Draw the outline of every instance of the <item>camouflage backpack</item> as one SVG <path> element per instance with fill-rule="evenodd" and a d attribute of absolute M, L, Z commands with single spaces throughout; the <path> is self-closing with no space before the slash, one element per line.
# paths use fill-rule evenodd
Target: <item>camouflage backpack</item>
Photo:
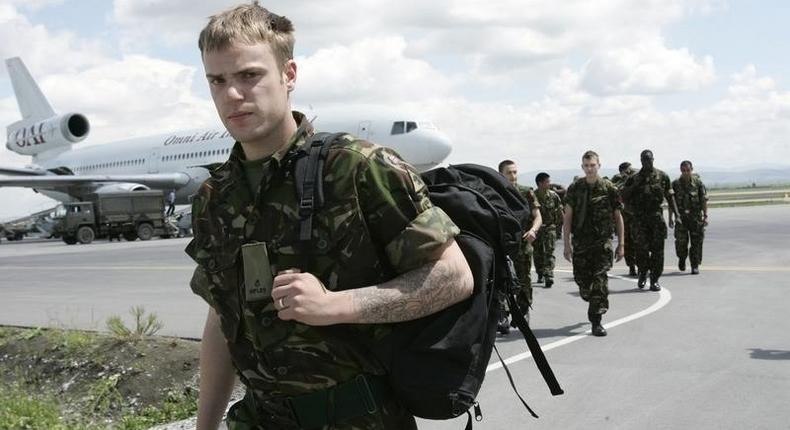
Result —
<path fill-rule="evenodd" d="M 492 351 L 495 347 L 496 330 L 500 315 L 499 297 L 506 297 L 515 322 L 525 338 L 536 364 L 554 396 L 563 393 L 549 365 L 516 300 L 519 283 L 513 262 L 518 252 L 522 234 L 522 222 L 528 215 L 526 203 L 516 189 L 494 170 L 483 166 L 466 164 L 431 170 L 420 175 L 428 188 L 431 202 L 445 211 L 462 232 L 455 239 L 465 256 L 474 276 L 474 291 L 471 297 L 446 309 L 419 319 L 395 324 L 390 334 L 370 347 L 388 370 L 387 378 L 395 396 L 414 415 L 421 418 L 444 420 L 468 414 L 467 429 L 472 427 L 471 410 L 474 406 L 475 418 L 479 421 L 482 417 L 476 397 L 483 381 Z M 309 242 L 312 213 L 323 204 L 321 167 L 329 146 L 342 134 L 316 133 L 305 147 L 305 155 L 297 160 L 295 170 L 300 209 L 302 240 Z M 503 366 L 518 397 L 533 416 L 537 418 L 516 389 L 509 371 L 502 361 Z"/>

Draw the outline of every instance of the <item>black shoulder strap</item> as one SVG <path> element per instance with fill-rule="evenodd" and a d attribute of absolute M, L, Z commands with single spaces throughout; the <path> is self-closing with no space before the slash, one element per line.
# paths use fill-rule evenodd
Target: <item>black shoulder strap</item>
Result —
<path fill-rule="evenodd" d="M 294 172 L 297 195 L 299 202 L 300 231 L 299 236 L 300 242 L 307 242 L 311 241 L 312 225 L 312 218 L 316 209 L 320 209 L 324 205 L 323 182 L 323 168 L 329 148 L 334 142 L 347 133 L 336 133 L 332 134 L 323 132 L 311 136 L 310 141 L 300 148 L 300 153 L 295 163 Z"/>
<path fill-rule="evenodd" d="M 523 335 L 528 346 L 532 356 L 552 395 L 560 395 L 564 393 L 557 380 L 543 352 L 541 347 L 534 334 L 531 330 L 519 306 L 516 298 L 514 294 L 510 293 L 507 296 L 508 305 L 511 311 L 511 317 Z"/>

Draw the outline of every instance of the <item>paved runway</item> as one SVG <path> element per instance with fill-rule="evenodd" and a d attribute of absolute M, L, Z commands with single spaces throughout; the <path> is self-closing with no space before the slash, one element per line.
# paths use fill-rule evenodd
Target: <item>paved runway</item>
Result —
<path fill-rule="evenodd" d="M 541 418 L 532 419 L 512 392 L 504 372 L 493 362 L 479 398 L 484 416 L 475 429 L 683 429 L 790 429 L 790 301 L 787 297 L 790 287 L 790 206 L 769 206 L 711 209 L 701 276 L 678 274 L 671 236 L 666 243 L 666 266 L 662 293 L 636 290 L 634 279 L 622 277 L 627 270 L 622 262 L 615 265 L 610 282 L 610 312 L 603 317 L 610 336 L 601 339 L 587 335 L 586 305 L 578 296 L 567 263 L 558 258 L 557 284 L 551 289 L 536 288 L 532 325 L 566 394 L 552 398 L 517 332 L 498 339 L 501 355 L 514 361 L 509 366 L 524 397 Z M 207 306 L 189 292 L 188 283 L 193 264 L 182 251 L 188 240 L 174 239 L 143 242 L 67 246 L 59 241 L 31 241 L 0 244 L 0 324 L 33 325 L 102 329 L 107 316 L 117 314 L 127 318 L 128 308 L 137 304 L 157 313 L 165 324 L 162 334 L 199 337 Z M 444 422 L 420 421 L 420 429 L 461 429 L 466 417 Z"/>

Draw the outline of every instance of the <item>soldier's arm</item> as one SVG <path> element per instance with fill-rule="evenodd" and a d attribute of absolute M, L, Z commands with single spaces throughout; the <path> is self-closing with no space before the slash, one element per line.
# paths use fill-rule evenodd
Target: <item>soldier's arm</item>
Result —
<path fill-rule="evenodd" d="M 707 225 L 708 211 L 708 200 L 707 191 L 705 185 L 700 180 L 699 192 L 698 190 L 698 195 L 701 200 L 703 213 L 703 220 L 706 226 Z"/>
<path fill-rule="evenodd" d="M 538 208 L 532 208 L 531 212 L 533 219 L 530 229 L 523 234 L 522 238 L 527 239 L 530 243 L 536 239 L 537 233 L 542 225 L 542 216 Z"/>
<path fill-rule="evenodd" d="M 384 323 L 411 320 L 433 313 L 469 297 L 473 290 L 473 277 L 465 257 L 454 239 L 459 230 L 444 212 L 430 203 L 426 187 L 414 169 L 389 150 L 382 148 L 375 151 L 362 162 L 356 164 L 356 184 L 360 206 L 373 242 L 377 244 L 398 276 L 381 284 L 331 291 L 322 288 L 320 282 L 312 274 L 293 274 L 279 275 L 275 278 L 272 296 L 276 304 L 283 297 L 279 306 L 286 306 L 277 314 L 283 319 L 294 319 L 309 325 L 327 325 L 341 323 Z"/>
<path fill-rule="evenodd" d="M 571 235 L 571 226 L 573 215 L 573 210 L 570 205 L 566 204 L 564 208 L 563 221 L 563 225 L 562 229 L 563 233 L 564 252 L 564 256 L 566 260 L 571 261 L 572 254 Z"/>
<path fill-rule="evenodd" d="M 620 208 L 613 210 L 613 216 L 615 224 L 618 243 L 615 255 L 616 255 L 616 261 L 619 261 L 624 255 L 624 248 L 625 244 L 624 235 L 624 224 Z"/>
<path fill-rule="evenodd" d="M 429 315 L 468 298 L 473 292 L 473 277 L 467 262 L 457 244 L 453 241 L 442 252 L 438 260 L 401 275 L 378 286 L 342 291 L 339 300 L 347 303 L 343 322 L 354 323 L 382 323 L 406 321 Z"/>
<path fill-rule="evenodd" d="M 209 308 L 200 348 L 200 391 L 196 430 L 217 429 L 227 406 L 236 380 L 235 373 L 225 339 L 219 324 L 219 319 L 213 308 Z"/>
<path fill-rule="evenodd" d="M 281 274 L 275 278 L 272 296 L 276 304 L 282 297 L 286 307 L 278 312 L 278 317 L 285 320 L 296 320 L 309 325 L 330 325 L 342 323 L 388 323 L 412 320 L 431 314 L 461 301 L 470 296 L 473 290 L 473 277 L 465 257 L 455 241 L 451 240 L 446 246 L 438 250 L 437 259 L 400 275 L 393 279 L 378 285 L 334 292 L 324 289 L 319 280 L 310 274 L 296 273 Z"/>
<path fill-rule="evenodd" d="M 664 187 L 665 197 L 667 201 L 669 213 L 674 214 L 675 218 L 676 218 L 678 223 L 680 223 L 680 217 L 674 198 L 674 191 L 670 184 L 669 178 L 665 176 L 664 181 Z"/>

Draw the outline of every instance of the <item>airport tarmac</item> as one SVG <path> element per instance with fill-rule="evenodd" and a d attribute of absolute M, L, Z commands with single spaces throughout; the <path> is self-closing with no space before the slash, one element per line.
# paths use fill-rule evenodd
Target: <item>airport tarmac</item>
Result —
<path fill-rule="evenodd" d="M 661 292 L 639 291 L 622 261 L 610 272 L 610 311 L 603 318 L 610 335 L 604 338 L 590 337 L 585 304 L 580 298 L 558 241 L 556 283 L 552 289 L 536 288 L 531 324 L 566 394 L 552 398 L 517 331 L 498 339 L 498 346 L 523 396 L 541 418 L 532 419 L 514 394 L 495 356 L 478 399 L 484 416 L 475 429 L 682 429 L 790 429 L 790 301 L 787 297 L 790 289 L 790 205 L 773 206 L 711 209 L 700 276 L 678 273 L 671 230 L 665 249 L 665 271 Z M 189 239 L 172 239 L 68 246 L 59 241 L 29 240 L 0 244 L 0 324 L 103 329 L 106 317 L 116 314 L 128 319 L 128 308 L 139 304 L 156 313 L 164 323 L 162 334 L 199 338 L 208 307 L 189 291 L 188 283 L 194 264 L 182 251 Z M 461 429 L 467 421 L 464 416 L 445 422 L 419 421 L 420 429 Z"/>

